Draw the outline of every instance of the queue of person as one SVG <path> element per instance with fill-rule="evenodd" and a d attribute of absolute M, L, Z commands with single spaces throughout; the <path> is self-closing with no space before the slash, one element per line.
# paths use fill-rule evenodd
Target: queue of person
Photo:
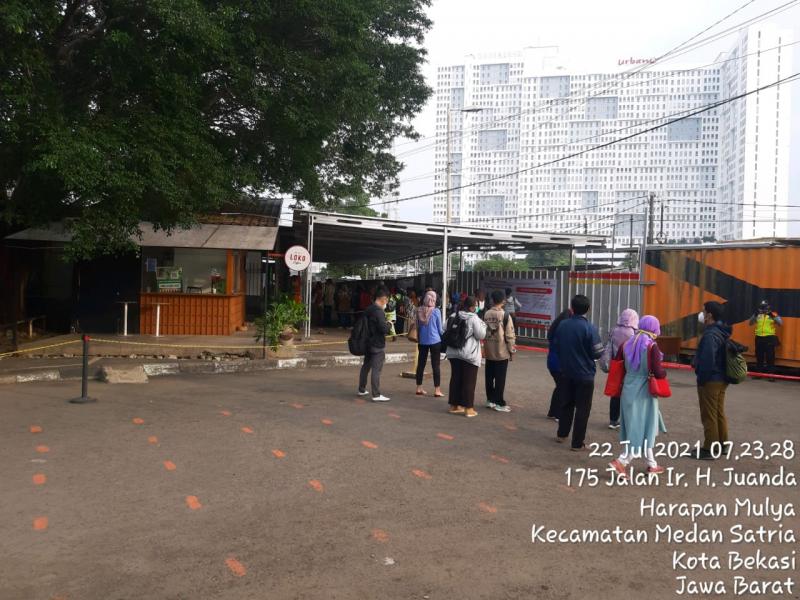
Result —
<path fill-rule="evenodd" d="M 569 309 L 562 311 L 549 327 L 547 367 L 556 385 L 550 397 L 547 417 L 557 422 L 556 442 L 563 443 L 569 440 L 572 451 L 585 451 L 587 426 L 591 412 L 597 361 L 606 372 L 613 359 L 624 364 L 624 380 L 617 395 L 610 395 L 609 428 L 619 430 L 621 452 L 609 465 L 623 477 L 635 458 L 643 458 L 649 473 L 664 472 L 652 453 L 657 435 L 666 429 L 652 381 L 667 378 L 657 340 L 661 333 L 659 320 L 650 314 L 640 318 L 634 309 L 622 310 L 605 346 L 601 342 L 597 329 L 587 318 L 591 303 L 588 297 L 579 294 L 572 298 Z M 375 402 L 390 400 L 381 391 L 380 378 L 385 356 L 386 339 L 395 332 L 386 310 L 393 296 L 403 305 L 407 327 L 416 332 L 417 358 L 415 366 L 416 396 L 429 396 L 423 384 L 429 357 L 433 373 L 433 397 L 443 399 L 441 359 L 450 362 L 450 378 L 447 399 L 450 414 L 476 417 L 475 394 L 480 367 L 485 364 L 486 407 L 499 412 L 511 412 L 505 396 L 505 384 L 509 366 L 516 352 L 515 324 L 509 310 L 509 294 L 500 290 L 491 293 L 482 319 L 477 297 L 457 293 L 458 311 L 442 322 L 440 297 L 429 287 L 420 300 L 412 289 L 407 295 L 379 287 L 364 315 L 369 324 L 370 348 L 360 372 L 358 395 L 371 395 Z M 693 364 L 697 379 L 698 398 L 704 438 L 696 458 L 713 461 L 715 447 L 728 441 L 728 425 L 725 410 L 726 389 L 731 381 L 727 364 L 732 328 L 724 321 L 724 306 L 714 301 L 705 303 L 699 319 L 703 329 Z M 768 319 L 780 327 L 779 317 L 763 303 L 753 318 L 763 333 L 774 331 L 763 323 Z M 371 373 L 371 389 L 367 391 L 367 380 Z"/>

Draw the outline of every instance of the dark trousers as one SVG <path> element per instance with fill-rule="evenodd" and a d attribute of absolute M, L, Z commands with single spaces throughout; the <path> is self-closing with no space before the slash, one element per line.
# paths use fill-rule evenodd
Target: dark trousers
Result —
<path fill-rule="evenodd" d="M 620 397 L 610 397 L 610 423 L 619 423 L 621 409 L 620 408 Z"/>
<path fill-rule="evenodd" d="M 508 360 L 494 361 L 487 359 L 485 367 L 485 382 L 487 402 L 493 403 L 499 406 L 505 406 L 504 391 L 509 361 Z"/>
<path fill-rule="evenodd" d="M 333 306 L 325 305 L 323 311 L 323 325 L 329 328 L 332 324 L 332 318 Z"/>
<path fill-rule="evenodd" d="M 433 376 L 434 386 L 438 388 L 441 384 L 440 351 L 440 344 L 427 345 L 419 344 L 418 349 L 419 358 L 416 368 L 416 382 L 419 387 L 423 382 L 424 372 L 427 362 L 428 356 L 430 353 Z"/>
<path fill-rule="evenodd" d="M 757 371 L 766 373 L 770 373 L 774 371 L 775 359 L 775 349 L 777 345 L 777 336 L 756 336 L 755 340 L 755 344 L 757 367 Z"/>
<path fill-rule="evenodd" d="M 449 404 L 453 406 L 461 406 L 467 408 L 473 408 L 475 391 L 479 367 L 460 359 L 450 359 L 451 375 L 449 389 Z"/>
<path fill-rule="evenodd" d="M 555 383 L 555 386 L 551 395 L 550 405 L 547 416 L 553 418 L 559 418 L 560 414 L 560 405 L 561 401 L 560 392 L 560 372 L 549 371 Z"/>
<path fill-rule="evenodd" d="M 373 397 L 381 396 L 380 383 L 380 378 L 385 359 L 385 349 L 381 349 L 371 348 L 366 354 L 360 371 L 359 382 L 359 391 L 362 392 L 366 390 L 368 374 L 371 372 L 371 392 Z"/>
<path fill-rule="evenodd" d="M 405 328 L 405 324 L 406 318 L 403 316 L 398 316 L 397 320 L 395 324 L 395 332 L 399 335 L 404 333 Z"/>
<path fill-rule="evenodd" d="M 591 411 L 594 386 L 594 380 L 587 381 L 572 379 L 562 374 L 560 383 L 561 401 L 561 413 L 559 417 L 558 437 L 566 438 L 572 428 L 572 448 L 580 448 L 584 445 L 585 437 L 589 416 Z"/>

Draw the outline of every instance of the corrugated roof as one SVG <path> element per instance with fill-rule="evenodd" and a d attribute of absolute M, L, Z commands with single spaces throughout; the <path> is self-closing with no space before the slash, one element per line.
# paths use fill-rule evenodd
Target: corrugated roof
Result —
<path fill-rule="evenodd" d="M 330 213 L 322 213 L 307 211 L 295 211 L 294 216 L 294 242 L 307 247 L 308 220 L 313 218 L 313 261 L 318 262 L 328 262 L 358 264 L 385 264 L 398 263 L 442 253 L 444 225 L 403 221 Z M 605 237 L 567 234 L 486 229 L 449 225 L 449 251 L 480 251 L 485 252 L 522 251 L 536 249 L 581 247 L 604 247 Z"/>

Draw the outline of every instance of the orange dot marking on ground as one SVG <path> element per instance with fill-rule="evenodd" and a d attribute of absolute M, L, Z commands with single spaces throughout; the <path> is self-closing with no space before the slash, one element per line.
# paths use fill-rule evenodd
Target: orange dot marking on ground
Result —
<path fill-rule="evenodd" d="M 504 464 L 508 464 L 510 461 L 508 458 L 498 455 L 493 454 L 489 456 L 496 461 Z"/>
<path fill-rule="evenodd" d="M 219 412 L 221 413 L 220 414 L 227 417 L 232 415 L 231 411 L 223 410 Z"/>
<path fill-rule="evenodd" d="M 322 492 L 324 491 L 324 487 L 322 483 L 320 481 L 316 480 L 309 480 L 309 484 L 314 490 L 318 492 Z"/>
<path fill-rule="evenodd" d="M 421 479 L 429 480 L 432 479 L 432 476 L 426 472 L 422 470 L 418 469 L 413 469 L 411 472 L 412 474 Z"/>
<path fill-rule="evenodd" d="M 572 487 L 561 484 L 558 487 L 562 489 L 571 493 L 575 493 L 576 491 L 576 489 L 572 488 Z"/>
<path fill-rule="evenodd" d="M 50 449 L 48 446 L 44 445 L 38 445 L 40 446 L 36 446 L 36 452 L 41 453 L 48 453 Z"/>
<path fill-rule="evenodd" d="M 303 409 L 304 407 L 304 405 L 300 403 L 293 403 L 289 406 L 291 406 L 296 409 Z"/>
<path fill-rule="evenodd" d="M 33 529 L 37 531 L 42 531 L 47 529 L 49 524 L 48 517 L 44 516 L 36 517 L 33 521 Z"/>
<path fill-rule="evenodd" d="M 509 430 L 510 431 L 517 431 L 518 429 L 518 427 L 516 425 L 507 423 L 503 425 L 505 429 Z"/>
<path fill-rule="evenodd" d="M 388 413 L 388 416 L 395 419 L 399 419 L 402 417 L 398 414 L 393 412 Z"/>
<path fill-rule="evenodd" d="M 389 534 L 385 531 L 381 529 L 373 529 L 371 533 L 372 539 L 378 542 L 384 543 L 388 542 L 389 538 Z"/>
<path fill-rule="evenodd" d="M 144 424 L 144 420 L 141 418 L 136 417 L 138 418 L 132 418 L 132 422 L 137 425 L 141 425 Z"/>
<path fill-rule="evenodd" d="M 33 425 L 29 427 L 30 433 L 36 434 L 37 433 L 41 433 L 43 430 L 41 426 L 35 425 Z"/>
<path fill-rule="evenodd" d="M 437 433 L 436 436 L 441 439 L 450 441 L 455 439 L 454 438 L 454 437 L 448 434 L 442 433 Z"/>
<path fill-rule="evenodd" d="M 177 467 L 176 466 L 174 462 L 167 460 L 163 462 L 164 468 L 169 471 L 175 471 Z"/>
<path fill-rule="evenodd" d="M 367 402 L 363 399 L 359 398 L 354 400 L 355 404 L 363 405 Z"/>
<path fill-rule="evenodd" d="M 67 598 L 66 596 L 62 596 L 58 595 L 60 596 L 55 596 L 50 600 L 67 600 Z"/>
<path fill-rule="evenodd" d="M 329 426 L 333 424 L 334 422 L 333 420 L 329 419 L 322 419 L 321 422 L 325 425 Z"/>
<path fill-rule="evenodd" d="M 366 448 L 371 449 L 377 449 L 378 445 L 372 442 L 365 440 L 360 443 Z"/>
<path fill-rule="evenodd" d="M 34 485 L 42 485 L 46 483 L 46 479 L 47 479 L 45 474 L 38 473 L 33 475 L 32 480 Z"/>
<path fill-rule="evenodd" d="M 243 433 L 250 434 L 254 433 L 253 429 L 249 427 L 245 426 L 240 428 Z"/>
<path fill-rule="evenodd" d="M 202 505 L 196 496 L 190 496 L 192 495 L 186 497 L 185 501 L 187 506 L 192 510 L 197 510 L 203 507 Z"/>
<path fill-rule="evenodd" d="M 274 449 L 273 448 L 272 453 L 276 458 L 284 458 L 286 455 L 286 453 L 278 449 Z"/>
<path fill-rule="evenodd" d="M 243 564 L 234 558 L 232 557 L 228 557 L 225 562 L 228 568 L 232 574 L 238 577 L 243 577 L 246 573 L 246 569 Z"/>
<path fill-rule="evenodd" d="M 149 444 L 158 444 L 158 440 L 157 436 L 149 436 L 147 440 Z"/>
<path fill-rule="evenodd" d="M 478 506 L 481 511 L 493 514 L 497 513 L 497 508 L 484 502 L 479 502 Z"/>

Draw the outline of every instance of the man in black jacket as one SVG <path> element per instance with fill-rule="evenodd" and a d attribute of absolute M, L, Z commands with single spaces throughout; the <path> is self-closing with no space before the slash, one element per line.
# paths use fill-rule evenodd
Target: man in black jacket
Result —
<path fill-rule="evenodd" d="M 381 286 L 376 291 L 374 303 L 367 308 L 364 314 L 366 320 L 369 337 L 368 349 L 364 357 L 364 362 L 360 371 L 358 392 L 358 396 L 367 396 L 370 392 L 366 390 L 368 376 L 371 370 L 371 385 L 372 401 L 377 402 L 385 402 L 391 400 L 380 392 L 380 377 L 385 359 L 386 336 L 391 330 L 391 323 L 386 319 L 385 312 L 389 297 L 387 289 Z"/>
<path fill-rule="evenodd" d="M 709 301 L 704 304 L 702 321 L 705 327 L 697 349 L 694 361 L 701 417 L 704 431 L 704 442 L 697 458 L 704 460 L 714 459 L 711 452 L 713 443 L 723 444 L 728 441 L 728 428 L 725 410 L 725 396 L 728 383 L 726 372 L 726 362 L 727 342 L 732 332 L 732 328 L 723 322 L 724 312 L 723 306 L 719 302 Z"/>

